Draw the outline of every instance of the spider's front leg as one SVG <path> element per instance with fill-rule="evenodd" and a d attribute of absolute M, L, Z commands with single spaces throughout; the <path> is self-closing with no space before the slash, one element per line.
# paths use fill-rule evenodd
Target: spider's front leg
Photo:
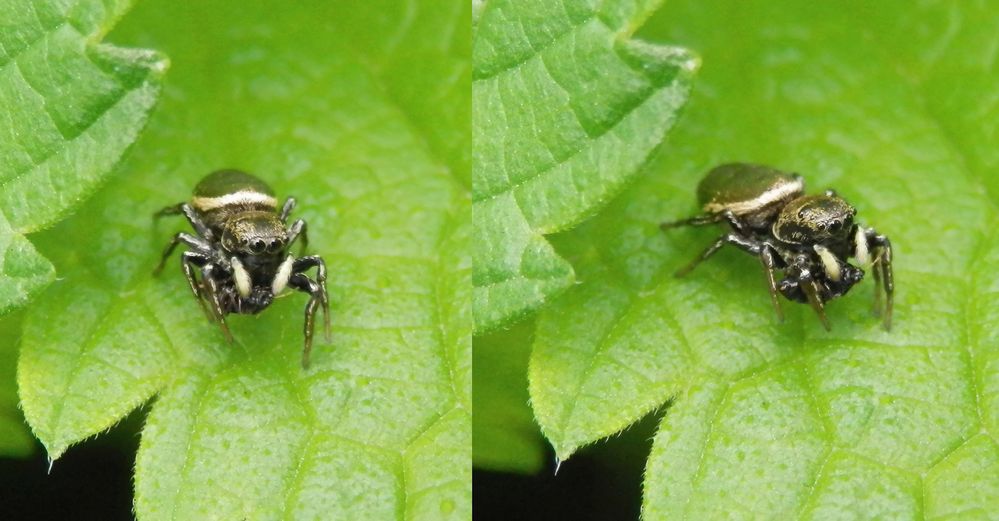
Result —
<path fill-rule="evenodd" d="M 296 199 L 293 197 L 288 197 L 283 205 L 280 215 L 280 219 L 283 223 L 287 223 L 287 220 L 292 210 L 296 207 L 297 203 Z"/>
<path fill-rule="evenodd" d="M 891 329 L 893 306 L 894 281 L 892 260 L 893 254 L 891 242 L 887 237 L 878 233 L 875 230 L 858 226 L 854 234 L 854 255 L 862 265 L 870 265 L 875 282 L 874 299 L 874 313 L 883 315 L 883 327 L 887 330 Z M 882 311 L 881 298 L 882 291 L 885 296 L 885 303 Z"/>
<path fill-rule="evenodd" d="M 802 302 L 807 302 L 819 318 L 824 328 L 830 332 L 831 327 L 824 309 L 824 300 L 827 296 L 828 290 L 812 275 L 809 256 L 805 254 L 797 254 L 790 258 L 784 258 L 788 266 L 785 272 L 785 278 L 779 283 L 779 290 L 787 299 Z"/>
<path fill-rule="evenodd" d="M 308 368 L 310 355 L 313 343 L 315 315 L 317 307 L 322 304 L 325 322 L 325 331 L 327 343 L 330 339 L 330 327 L 328 303 L 325 287 L 325 265 L 319 264 L 323 268 L 319 275 L 320 282 L 314 281 L 302 273 L 294 273 L 289 280 L 290 286 L 310 294 L 310 298 L 305 309 L 304 338 L 304 346 L 301 363 L 303 368 Z"/>
<path fill-rule="evenodd" d="M 808 302 L 819 318 L 826 331 L 831 331 L 831 326 L 826 315 L 819 285 L 808 269 L 802 270 L 798 278 L 799 284 L 806 297 Z"/>
<path fill-rule="evenodd" d="M 214 322 L 214 316 L 206 305 L 205 298 L 202 294 L 199 283 L 195 275 L 194 268 L 203 269 L 206 265 L 210 263 L 210 257 L 202 252 L 192 251 L 186 251 L 182 253 L 181 264 L 185 277 L 194 296 L 208 319 Z"/>
<path fill-rule="evenodd" d="M 226 339 L 229 343 L 233 343 L 233 337 L 225 319 L 226 312 L 221 305 L 219 283 L 217 279 L 226 276 L 224 270 L 217 265 L 212 263 L 206 263 L 202 269 L 202 279 L 205 290 L 205 297 L 209 302 L 212 311 L 214 315 L 214 320 L 219 324 Z"/>
<path fill-rule="evenodd" d="M 867 230 L 867 241 L 873 246 L 872 250 L 874 255 L 872 270 L 874 274 L 875 284 L 881 281 L 881 288 L 885 295 L 885 303 L 883 315 L 883 325 L 886 330 L 890 330 L 892 321 L 894 284 L 893 267 L 893 253 L 890 241 L 886 236 L 877 233 L 873 230 Z M 878 289 L 875 289 L 875 295 L 879 294 Z"/>
<path fill-rule="evenodd" d="M 295 274 L 301 274 L 313 267 L 317 267 L 316 278 L 318 289 L 318 295 L 320 299 L 320 303 L 323 307 L 325 335 L 327 341 L 330 341 L 331 331 L 331 327 L 329 313 L 329 300 L 326 286 L 327 274 L 326 266 L 324 260 L 320 257 L 316 255 L 297 258 L 292 265 L 292 272 Z"/>
<path fill-rule="evenodd" d="M 773 306 L 779 322 L 784 322 L 784 317 L 778 295 L 778 290 L 775 279 L 775 271 L 777 268 L 777 260 L 780 256 L 775 249 L 769 244 L 762 244 L 759 250 L 759 257 L 764 269 L 767 278 L 768 286 Z"/>
<path fill-rule="evenodd" d="M 308 246 L 307 223 L 302 219 L 298 219 L 287 229 L 287 243 L 289 248 L 300 235 L 301 237 L 301 245 L 299 255 L 304 255 L 307 250 Z"/>

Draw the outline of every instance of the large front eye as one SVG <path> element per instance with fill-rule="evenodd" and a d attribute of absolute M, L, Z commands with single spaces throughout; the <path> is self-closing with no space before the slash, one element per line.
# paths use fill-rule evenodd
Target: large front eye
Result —
<path fill-rule="evenodd" d="M 250 249 L 251 253 L 256 254 L 260 254 L 264 252 L 267 246 L 264 240 L 260 239 L 256 239 L 250 243 Z"/>
<path fill-rule="evenodd" d="M 270 253 L 279 253 L 283 248 L 284 244 L 282 240 L 278 239 L 271 239 L 266 250 Z"/>
<path fill-rule="evenodd" d="M 838 233 L 842 228 L 842 222 L 838 220 L 834 220 L 830 225 L 829 228 L 832 233 Z"/>

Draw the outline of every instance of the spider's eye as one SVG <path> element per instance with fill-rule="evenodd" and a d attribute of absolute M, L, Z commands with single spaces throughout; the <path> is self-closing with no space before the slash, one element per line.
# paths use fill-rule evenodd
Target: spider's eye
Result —
<path fill-rule="evenodd" d="M 264 241 L 259 238 L 251 243 L 250 247 L 251 253 L 258 254 L 264 252 L 266 245 Z"/>
<path fill-rule="evenodd" d="M 275 239 L 271 239 L 268 246 L 267 251 L 272 253 L 276 253 L 280 251 L 283 246 L 282 241 Z"/>
<path fill-rule="evenodd" d="M 837 220 L 834 220 L 830 225 L 830 230 L 834 233 L 839 232 L 842 226 L 842 225 L 841 221 Z"/>

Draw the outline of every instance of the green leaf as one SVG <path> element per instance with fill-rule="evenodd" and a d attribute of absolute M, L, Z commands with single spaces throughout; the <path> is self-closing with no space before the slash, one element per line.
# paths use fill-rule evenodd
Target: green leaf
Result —
<path fill-rule="evenodd" d="M 400 7 L 398 0 L 372 0 L 365 9 L 343 10 L 337 13 L 343 21 L 338 25 L 343 40 L 378 76 L 387 96 L 401 109 L 408 123 L 416 127 L 435 156 L 449 168 L 452 175 L 466 187 L 471 185 L 471 148 L 472 136 L 468 129 L 472 107 L 469 85 L 471 45 L 470 7 L 460 2 L 442 3 L 434 9 L 408 10 Z M 406 18 L 407 30 L 397 31 L 401 18 Z M 391 38 L 372 38 L 372 34 L 378 35 L 393 34 Z M 446 28 L 435 18 L 442 18 L 448 21 Z"/>
<path fill-rule="evenodd" d="M 554 251 L 544 235 L 570 229 L 600 209 L 630 181 L 663 138 L 687 97 L 698 59 L 684 49 L 651 44 L 631 39 L 631 32 L 659 2 L 572 2 L 516 0 L 494 0 L 479 8 L 473 51 L 473 218 L 476 238 L 473 254 L 474 311 L 476 332 L 488 331 L 529 313 L 574 283 L 573 266 Z"/>
<path fill-rule="evenodd" d="M 430 101 L 471 83 L 469 61 L 451 51 L 468 47 L 469 6 L 456 10 L 452 2 L 283 5 L 279 11 L 262 4 L 231 1 L 179 6 L 165 0 L 145 3 L 124 20 L 114 40 L 163 48 L 174 60 L 161 106 L 117 178 L 75 216 L 37 238 L 38 247 L 60 267 L 61 278 L 28 310 L 18 376 L 25 417 L 54 460 L 71 445 L 100 432 L 155 395 L 137 455 L 135 511 L 139 519 L 468 519 L 471 514 L 471 289 L 469 192 L 459 181 L 470 173 L 435 139 L 471 130 L 459 109 L 417 103 L 416 94 L 386 85 L 408 68 Z M 309 221 L 310 250 L 323 256 L 328 264 L 333 328 L 331 343 L 318 336 L 309 371 L 300 368 L 304 295 L 282 297 L 260 315 L 228 317 L 236 342 L 227 345 L 217 326 L 207 321 L 189 291 L 174 257 L 160 278 L 150 274 L 171 234 L 188 228 L 181 218 L 152 223 L 152 212 L 185 199 L 200 178 L 213 169 L 231 166 L 258 173 L 281 195 L 297 196 L 295 215 Z M 436 34 L 435 43 L 421 50 L 404 43 L 420 34 Z M 422 55 L 427 68 L 413 71 L 401 56 Z M 378 20 L 366 32 L 345 28 L 367 19 Z M 377 50 L 390 39 L 401 47 Z"/>
<path fill-rule="evenodd" d="M 120 48 L 99 43 L 103 35 L 129 6 L 129 1 L 98 2 L 93 0 L 78 2 L 6 0 L 0 2 L 0 12 L 5 13 L 0 24 L 0 110 L 6 115 L 0 123 L 0 313 L 22 305 L 56 277 L 52 264 L 38 253 L 23 235 L 50 227 L 95 190 L 138 136 L 158 95 L 160 77 L 167 66 L 164 57 L 152 51 Z"/>
<path fill-rule="evenodd" d="M 532 343 L 533 321 L 524 321 L 507 330 L 476 338 L 473 356 L 474 376 L 474 414 L 473 419 L 474 465 L 479 468 L 509 472 L 536 473 L 542 469 L 546 456 L 541 434 L 531 412 L 526 379 L 528 360 Z"/>
<path fill-rule="evenodd" d="M 999 161 L 995 100 L 984 86 L 996 84 L 991 54 L 999 27 L 999 10 L 940 2 L 914 9 L 910 2 L 832 4 L 762 1 L 732 5 L 677 0 L 646 24 L 649 39 L 679 41 L 703 54 L 705 67 L 682 123 L 671 139 L 671 153 L 652 162 L 643 176 L 596 219 L 556 240 L 558 253 L 573 260 L 582 281 L 539 315 L 530 367 L 530 391 L 536 417 L 560 458 L 567 458 L 580 447 L 614 434 L 674 397 L 674 404 L 665 416 L 646 467 L 644 509 L 645 519 L 765 518 L 988 518 L 996 513 L 999 457 L 999 353 L 995 329 L 998 255 L 995 166 Z M 871 313 L 872 283 L 868 281 L 827 306 L 833 330 L 826 334 L 808 307 L 785 302 L 786 322 L 777 324 L 757 261 L 728 249 L 680 280 L 671 275 L 722 232 L 721 227 L 660 232 L 658 223 L 698 213 L 694 193 L 698 180 L 712 166 L 734 160 L 761 162 L 804 174 L 812 192 L 832 187 L 858 207 L 860 220 L 891 237 L 896 250 L 896 322 L 889 333 Z"/>
<path fill-rule="evenodd" d="M 0 457 L 21 457 L 30 455 L 35 449 L 35 445 L 19 408 L 15 376 L 17 363 L 17 347 L 21 334 L 22 314 L 17 312 L 0 317 Z"/>

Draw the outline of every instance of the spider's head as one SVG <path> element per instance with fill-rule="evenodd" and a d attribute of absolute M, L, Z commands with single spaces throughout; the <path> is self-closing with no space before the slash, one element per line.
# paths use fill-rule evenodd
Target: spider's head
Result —
<path fill-rule="evenodd" d="M 223 248 L 229 252 L 241 254 L 246 256 L 277 255 L 283 251 L 287 243 L 287 233 L 283 224 L 277 216 L 271 212 L 245 212 L 232 217 L 225 225 L 221 239 Z"/>
<path fill-rule="evenodd" d="M 853 228 L 853 221 L 856 211 L 849 203 L 836 195 L 815 195 L 796 198 L 783 207 L 773 225 L 773 236 L 782 241 L 795 244 L 835 244 L 850 240 L 850 235 Z"/>

